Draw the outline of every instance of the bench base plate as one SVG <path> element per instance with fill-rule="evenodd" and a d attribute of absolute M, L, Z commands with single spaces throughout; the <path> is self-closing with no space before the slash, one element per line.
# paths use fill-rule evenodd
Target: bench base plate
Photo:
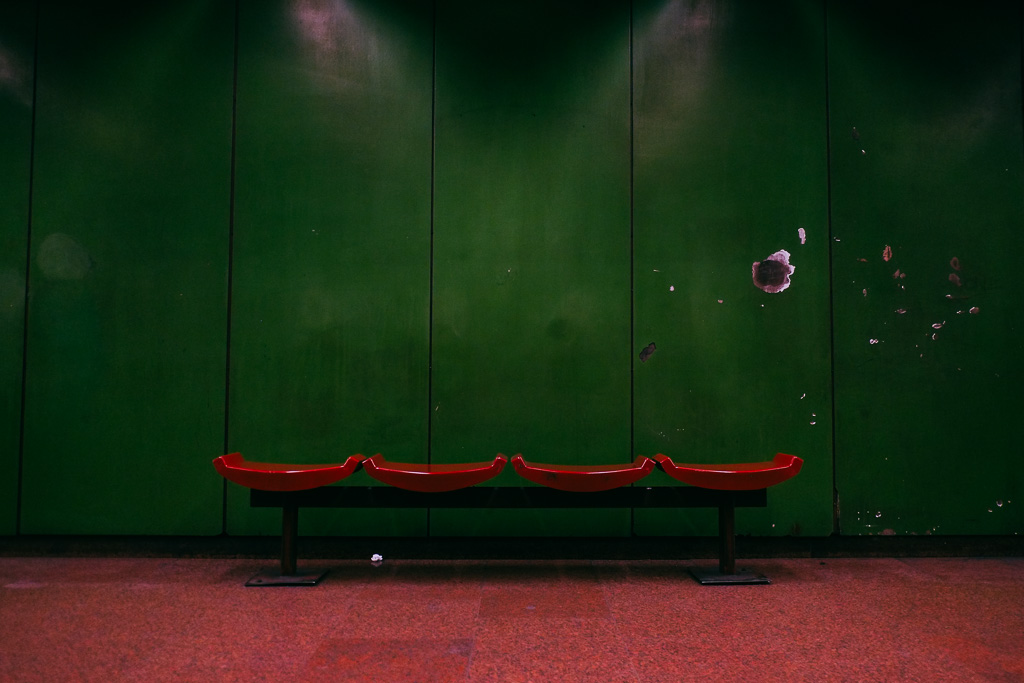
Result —
<path fill-rule="evenodd" d="M 771 583 L 770 579 L 763 575 L 743 569 L 731 574 L 723 574 L 716 568 L 691 568 L 688 572 L 702 585 L 763 585 Z"/>
<path fill-rule="evenodd" d="M 307 569 L 289 575 L 285 575 L 273 570 L 265 570 L 255 575 L 248 580 L 245 585 L 258 587 L 269 586 L 316 586 L 329 571 L 325 569 Z"/>

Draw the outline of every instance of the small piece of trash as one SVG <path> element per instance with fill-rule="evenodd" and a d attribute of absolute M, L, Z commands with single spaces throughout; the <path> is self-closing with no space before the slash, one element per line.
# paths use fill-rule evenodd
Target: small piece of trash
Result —
<path fill-rule="evenodd" d="M 383 556 L 379 554 L 373 554 L 371 557 L 371 563 L 375 566 L 380 566 L 383 561 Z"/>

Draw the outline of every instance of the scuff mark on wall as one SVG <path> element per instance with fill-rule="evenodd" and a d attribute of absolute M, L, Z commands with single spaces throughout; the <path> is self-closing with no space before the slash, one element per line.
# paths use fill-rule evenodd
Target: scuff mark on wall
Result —
<path fill-rule="evenodd" d="M 42 242 L 37 258 L 37 262 L 44 275 L 49 279 L 60 280 L 76 280 L 83 279 L 93 269 L 94 263 L 87 249 L 71 236 L 57 232 L 50 235 Z"/>

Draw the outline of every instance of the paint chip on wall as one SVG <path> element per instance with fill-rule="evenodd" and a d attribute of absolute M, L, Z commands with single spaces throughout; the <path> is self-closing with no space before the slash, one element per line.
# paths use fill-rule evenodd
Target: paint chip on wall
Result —
<path fill-rule="evenodd" d="M 790 277 L 795 271 L 795 267 L 789 263 L 790 253 L 785 250 L 779 250 L 768 257 L 763 261 L 752 263 L 752 276 L 755 286 L 768 293 L 778 293 L 788 288 L 791 284 Z"/>

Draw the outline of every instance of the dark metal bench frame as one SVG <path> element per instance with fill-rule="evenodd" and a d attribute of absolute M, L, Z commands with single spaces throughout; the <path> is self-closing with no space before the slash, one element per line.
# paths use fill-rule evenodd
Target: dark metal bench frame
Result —
<path fill-rule="evenodd" d="M 438 493 L 423 493 L 386 486 L 328 486 L 298 491 L 282 492 L 250 489 L 250 506 L 254 508 L 282 508 L 282 536 L 280 573 L 264 573 L 251 578 L 247 585 L 254 586 L 295 585 L 316 585 L 326 572 L 300 573 L 297 568 L 298 512 L 299 508 L 434 508 L 457 509 L 482 508 L 507 509 L 540 508 L 629 508 L 652 509 L 689 508 L 718 508 L 719 570 L 690 569 L 691 573 L 704 585 L 755 584 L 771 583 L 768 578 L 752 572 L 735 570 L 735 508 L 740 507 L 767 507 L 767 489 L 736 491 L 709 489 L 689 486 L 625 487 L 597 492 L 570 492 L 542 487 L 491 487 L 479 486 Z"/>

